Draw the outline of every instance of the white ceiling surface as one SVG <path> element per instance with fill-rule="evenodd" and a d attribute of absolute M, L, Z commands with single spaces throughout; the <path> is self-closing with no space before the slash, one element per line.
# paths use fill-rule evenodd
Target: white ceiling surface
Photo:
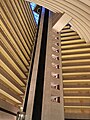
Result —
<path fill-rule="evenodd" d="M 75 29 L 77 31 L 81 38 L 84 38 L 87 42 L 87 43 L 89 42 L 90 44 L 90 0 L 28 0 L 26 1 L 34 2 L 39 5 L 43 6 L 56 13 L 57 12 L 65 13 L 71 17 L 72 17 L 71 21 L 69 22 L 72 26 L 74 30 Z"/>

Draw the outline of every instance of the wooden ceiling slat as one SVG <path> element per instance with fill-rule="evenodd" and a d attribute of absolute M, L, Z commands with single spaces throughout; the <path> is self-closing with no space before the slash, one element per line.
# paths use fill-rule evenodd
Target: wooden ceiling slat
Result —
<path fill-rule="evenodd" d="M 28 39 L 28 35 L 26 34 L 28 34 L 23 26 L 22 25 L 22 30 L 20 27 L 20 29 L 22 33 L 23 36 L 24 34 L 25 39 L 24 39 L 26 42 L 29 49 L 31 50 L 31 41 L 28 40 L 32 38 L 31 37 L 30 35 Z M 14 3 L 17 8 L 16 9 L 18 10 L 18 14 L 20 14 L 21 18 L 23 21 L 23 22 L 27 21 L 24 16 L 25 16 L 25 15 L 21 9 L 20 6 L 17 1 L 14 1 Z M 29 20 L 28 22 L 30 23 Z M 16 3 L 15 4 L 15 2 L 16 2 Z M 25 19 L 25 20 L 24 21 L 24 19 Z"/>
<path fill-rule="evenodd" d="M 21 7 L 22 11 L 25 16 L 24 17 L 26 18 L 26 21 L 29 24 L 29 28 L 32 30 L 31 32 L 33 36 L 35 31 L 34 30 L 36 26 L 33 21 L 34 21 L 34 17 L 31 10 L 29 9 L 30 8 L 30 4 L 27 2 L 27 4 L 25 4 L 26 2 L 25 1 L 22 1 L 23 2 L 19 1 L 19 4 L 18 4 Z M 26 6 L 29 6 L 29 8 L 28 9 L 26 9 Z M 29 22 L 30 20 L 31 22 Z M 33 18 L 31 19 L 31 18 Z M 25 4 L 25 5 L 24 4 Z M 29 4 L 29 5 L 28 5 Z M 22 8 L 23 8 L 23 9 Z M 28 9 L 29 9 L 29 10 Z M 29 22 L 29 23 L 28 22 Z"/>
<path fill-rule="evenodd" d="M 90 100 L 88 99 L 64 99 L 65 106 L 73 105 L 76 106 L 82 106 L 80 105 L 84 106 L 87 105 L 85 106 L 90 106 Z"/>
<path fill-rule="evenodd" d="M 6 85 L 8 85 L 6 86 L 10 88 L 14 90 L 13 91 L 17 92 L 19 94 L 23 94 L 20 90 L 7 79 L 2 75 L 0 75 L 1 82 L 2 82 Z M 21 86 L 20 85 L 20 87 L 21 87 Z"/>
<path fill-rule="evenodd" d="M 7 34 L 1 29 L 0 30 L 1 41 L 2 39 L 1 43 L 2 41 L 3 43 L 7 48 L 9 50 L 10 54 L 12 54 L 15 60 L 17 59 L 16 63 L 17 61 L 19 65 L 20 65 L 22 69 L 22 71 L 27 72 L 28 70 L 26 66 L 23 62 L 18 53 L 14 47 L 11 43 L 9 38 Z"/>
<path fill-rule="evenodd" d="M 6 65 L 1 59 L 0 63 L 2 68 L 6 70 L 4 71 L 7 71 L 9 75 L 10 74 L 13 78 L 14 79 L 21 85 L 24 86 L 25 84 L 26 83 L 22 82 L 20 78 L 18 78 L 18 76 L 12 71 L 11 70 L 9 67 L 8 65 L 7 67 L 7 63 Z"/>
<path fill-rule="evenodd" d="M 24 17 L 23 16 L 23 20 L 19 13 L 19 10 L 18 12 L 18 17 L 17 21 L 19 18 L 21 25 L 22 23 L 23 30 L 24 28 L 26 35 L 27 33 L 28 39 L 29 41 L 31 35 L 32 38 L 32 34 L 30 33 L 30 29 L 29 29 L 26 21 Z M 13 4 L 14 13 L 16 10 L 16 15 L 17 13 L 16 9 L 17 10 L 16 6 L 14 2 L 10 2 Z M 32 41 L 30 41 L 31 46 L 32 45 Z M 21 15 L 23 15 L 22 13 Z M 13 17 L 14 17 L 14 16 L 13 15 Z"/>
<path fill-rule="evenodd" d="M 72 36 L 62 37 L 61 39 L 62 41 L 66 41 L 71 40 L 80 39 L 80 38 L 77 34 L 76 36 Z"/>
<path fill-rule="evenodd" d="M 3 64 L 7 64 L 6 65 L 10 70 L 11 71 L 16 75 L 14 76 L 17 76 L 20 81 L 21 79 L 21 81 L 24 85 L 25 83 L 21 75 L 20 74 L 12 65 L 7 59 L 8 58 L 4 57 L 5 56 L 1 54 L 0 56 L 1 60 L 5 63 Z M 26 77 L 26 79 L 27 79 L 27 78 Z"/>
<path fill-rule="evenodd" d="M 80 80 L 83 79 L 81 80 L 86 79 L 90 79 L 90 72 L 80 72 L 82 73 L 78 72 L 80 73 L 63 73 L 63 79 L 66 80 L 71 80 L 69 79 L 74 80 L 78 80 L 76 79 Z"/>
<path fill-rule="evenodd" d="M 18 108 L 19 104 L 20 104 L 22 103 L 17 103 L 11 99 L 7 97 L 1 93 L 0 94 L 0 103 L 3 102 L 4 102 L 6 103 L 1 106 L 4 108 L 8 108 L 8 105 L 7 107 L 4 105 L 9 103 L 11 106 L 10 107 L 14 106 L 14 107 Z M 15 112 L 14 109 L 13 112 Z"/>
<path fill-rule="evenodd" d="M 74 31 L 71 29 L 62 29 L 61 32 L 61 34 L 67 33 L 71 32 L 70 33 Z"/>
<path fill-rule="evenodd" d="M 61 45 L 69 44 L 67 45 L 72 44 L 77 44 L 82 43 L 86 43 L 85 40 L 81 39 L 82 40 L 75 40 L 65 41 L 61 42 Z"/>
<path fill-rule="evenodd" d="M 85 48 L 89 48 L 90 46 L 90 44 L 76 44 L 78 45 L 73 45 L 61 46 L 62 51 L 63 50 L 66 49 L 72 49 Z"/>
<path fill-rule="evenodd" d="M 17 7 L 14 1 L 10 2 L 14 13 L 14 15 L 13 16 L 16 21 L 18 21 L 16 22 L 18 26 L 21 26 L 19 28 L 21 33 L 23 29 L 25 35 L 27 35 L 27 39 L 28 39 L 27 41 L 29 42 L 29 46 L 31 50 L 31 46 L 32 46 L 32 41 L 29 42 L 29 39 L 30 39 L 31 35 L 29 35 L 29 33 L 27 32 L 28 29 L 31 30 L 28 27 L 27 23 L 24 17 L 23 14 L 20 14 L 20 12 L 18 11 Z M 26 40 L 24 38 L 23 43 L 26 43 Z M 30 50 L 27 49 L 28 52 L 30 52 Z M 23 35 L 23 33 L 22 34 Z M 22 15 L 22 16 L 21 16 Z M 22 16 L 23 16 L 23 17 Z M 26 44 L 25 44 L 26 45 Z"/>
<path fill-rule="evenodd" d="M 70 92 L 75 91 L 87 91 L 88 90 L 89 92 L 90 88 L 90 87 L 88 88 L 89 87 L 83 88 L 85 87 L 79 88 L 75 88 L 71 87 L 69 88 L 62 88 L 66 91 L 72 91 Z"/>
<path fill-rule="evenodd" d="M 85 79 L 77 80 L 79 79 L 75 80 L 74 79 L 72 80 L 63 80 L 63 83 L 78 83 L 76 84 L 81 83 L 87 82 L 85 83 L 90 83 L 90 79 Z"/>
<path fill-rule="evenodd" d="M 86 58 L 90 59 L 90 53 L 83 53 L 85 54 L 81 54 L 69 55 L 64 55 L 62 56 L 62 60 L 69 60 L 82 59 L 88 59 Z"/>
<path fill-rule="evenodd" d="M 12 64 L 12 65 L 19 73 L 22 77 L 22 78 L 27 79 L 27 77 L 25 73 L 23 72 L 21 68 L 16 61 L 17 61 L 17 59 L 13 59 L 12 55 L 10 53 L 6 47 L 2 44 L 2 41 L 1 43 L 1 54 L 5 57 L 6 57 L 7 60 L 11 62 L 9 63 Z"/>
<path fill-rule="evenodd" d="M 7 24 L 6 26 L 7 26 L 7 30 L 11 33 L 12 30 L 12 37 L 13 37 L 13 39 L 15 39 L 15 42 L 17 46 L 19 45 L 22 50 L 22 51 L 26 58 L 27 60 L 27 58 L 30 59 L 28 54 L 27 51 L 25 51 L 26 48 L 24 47 L 24 45 L 22 44 L 21 40 L 22 40 L 22 35 L 21 34 L 19 35 L 17 33 L 16 29 L 13 27 L 13 22 L 12 21 L 10 22 L 6 17 L 6 15 L 4 14 L 3 11 L 2 12 L 3 15 L 1 17 L 4 24 Z M 15 27 L 15 24 L 14 24 Z M 20 33 L 20 30 L 19 33 Z M 10 28 L 10 29 L 9 28 Z M 9 29 L 9 30 L 8 30 Z M 9 30 L 10 30 L 10 31 Z M 19 36 L 19 37 L 18 36 Z M 17 42 L 18 41 L 18 42 Z"/>
<path fill-rule="evenodd" d="M 7 27 L 6 22 L 5 24 L 3 20 L 1 20 L 1 27 L 9 37 L 11 43 L 20 55 L 20 56 L 25 64 L 28 65 L 29 65 L 29 64 L 26 57 L 25 56 L 19 46 L 16 42 L 14 37 L 11 32 L 12 31 L 8 31 L 11 30 Z"/>
<path fill-rule="evenodd" d="M 89 97 L 87 96 L 64 96 L 64 99 L 90 99 L 90 95 Z"/>
<path fill-rule="evenodd" d="M 32 19 L 30 19 L 31 17 L 28 16 L 34 15 L 32 14 L 30 15 L 30 12 L 29 12 L 29 7 L 28 7 L 28 4 L 27 5 L 25 1 L 22 1 L 22 5 L 23 5 L 23 7 L 26 14 L 26 17 L 27 17 L 27 24 L 29 21 L 34 21 Z M 34 37 L 34 31 L 31 31 L 31 29 L 33 30 L 32 27 L 31 23 L 33 24 L 33 27 L 36 27 L 34 26 L 35 24 L 33 24 L 33 22 L 29 23 L 30 25 L 29 25 L 29 28 L 30 28 L 30 33 L 32 34 L 32 37 Z M 31 6 L 29 5 L 29 6 Z M 35 18 L 33 17 L 33 18 Z"/>
<path fill-rule="evenodd" d="M 74 60 L 66 61 L 62 61 L 62 65 L 65 66 L 72 66 L 77 65 L 75 66 L 82 65 L 90 65 L 90 60 L 88 59 L 83 59 L 81 60 Z"/>
<path fill-rule="evenodd" d="M 17 103 L 22 103 L 22 100 L 19 96 L 19 94 L 16 94 L 14 91 L 10 90 L 11 89 L 6 86 L 4 86 L 6 85 L 2 83 L 4 82 L 0 82 L 0 86 L 1 90 L 0 88 L 0 93 L 2 93 L 7 97 L 9 98 L 10 96 L 10 100 L 11 99 Z"/>
<path fill-rule="evenodd" d="M 90 89 L 90 80 L 87 81 L 87 80 L 83 82 L 81 79 L 81 82 L 78 82 L 78 79 L 77 82 L 64 82 L 63 80 L 63 84 L 64 88 L 70 88 L 72 85 L 72 88 L 77 88 L 81 87 L 79 88 L 83 87 L 87 87 L 88 88 L 89 87 Z"/>
<path fill-rule="evenodd" d="M 62 51 L 62 55 L 67 55 L 70 54 L 68 55 L 76 54 L 89 53 L 90 51 L 90 49 L 88 48 L 84 48 L 84 49 L 72 50 L 66 50 Z"/>
<path fill-rule="evenodd" d="M 71 90 L 73 91 L 66 90 L 68 91 L 64 91 L 64 96 L 88 96 L 86 97 L 90 96 L 90 90 L 85 90 L 87 91 L 82 90 L 84 91 L 78 90 L 73 90 L 75 91 Z"/>
<path fill-rule="evenodd" d="M 81 66 L 77 65 L 79 66 L 74 66 L 62 67 L 62 68 L 63 73 L 76 72 L 74 73 L 81 72 L 90 72 L 90 66 L 89 65 L 85 65 Z"/>
<path fill-rule="evenodd" d="M 86 109 L 90 109 L 90 106 L 63 106 L 66 108 L 74 108 L 79 109 L 77 108 L 81 109 L 85 108 Z"/>
<path fill-rule="evenodd" d="M 13 76 L 10 76 L 1 66 L 0 70 L 1 74 L 3 77 L 4 78 L 5 77 L 8 82 L 9 80 L 8 84 L 9 83 L 13 84 L 20 92 L 21 90 L 21 93 L 24 93 L 24 91 L 21 87 L 21 85 L 19 85 L 17 81 L 16 82 L 14 78 L 11 77 Z M 5 80 L 2 80 L 6 83 L 7 83 Z"/>
<path fill-rule="evenodd" d="M 84 115 L 83 118 L 85 115 L 85 113 L 88 119 L 90 116 L 90 109 L 87 108 L 87 109 L 82 108 L 84 107 L 80 108 L 73 108 L 75 107 L 71 108 L 67 107 L 65 109 L 65 113 L 71 114 L 70 116 L 69 114 L 69 119 L 72 114 L 74 115 L 73 118 L 75 117 L 75 114 L 72 113 L 80 114 L 78 115 L 81 116 L 84 114 Z M 89 117 L 87 115 L 88 113 Z M 81 114 L 82 112 L 83 114 Z M 78 117 L 77 116 L 77 118 L 78 118 Z"/>

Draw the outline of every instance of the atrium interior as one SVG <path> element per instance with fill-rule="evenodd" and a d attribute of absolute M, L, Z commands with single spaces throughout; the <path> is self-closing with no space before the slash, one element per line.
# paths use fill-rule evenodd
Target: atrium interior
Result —
<path fill-rule="evenodd" d="M 1 45 L 0 66 L 0 120 L 90 120 L 90 1 L 88 0 L 26 0 L 1 0 L 0 4 L 1 8 L 1 17 L 0 22 L 1 26 L 0 31 Z"/>

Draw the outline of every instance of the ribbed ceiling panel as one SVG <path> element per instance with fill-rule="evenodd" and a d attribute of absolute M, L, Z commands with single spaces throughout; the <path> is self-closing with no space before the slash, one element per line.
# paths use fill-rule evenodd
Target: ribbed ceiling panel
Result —
<path fill-rule="evenodd" d="M 36 25 L 31 8 L 30 7 L 30 3 L 23 0 L 1 0 L 1 18 L 0 22 L 1 26 L 0 31 L 1 43 L 0 41 L 1 47 L 1 52 L 0 59 L 1 57 L 0 64 L 1 64 L 0 71 L 1 72 L 0 79 L 0 99 L 2 99 L 7 102 L 7 101 L 17 106 L 22 104 L 23 102 L 23 98 L 25 91 L 25 87 L 28 76 L 30 63 L 31 56 L 33 48 L 34 40 L 36 33 L 37 26 Z"/>

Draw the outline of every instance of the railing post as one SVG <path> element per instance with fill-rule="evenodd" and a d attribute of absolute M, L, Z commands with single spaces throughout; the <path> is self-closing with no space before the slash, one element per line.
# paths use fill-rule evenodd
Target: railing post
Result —
<path fill-rule="evenodd" d="M 25 112 L 17 112 L 17 115 L 16 120 L 25 120 Z"/>

